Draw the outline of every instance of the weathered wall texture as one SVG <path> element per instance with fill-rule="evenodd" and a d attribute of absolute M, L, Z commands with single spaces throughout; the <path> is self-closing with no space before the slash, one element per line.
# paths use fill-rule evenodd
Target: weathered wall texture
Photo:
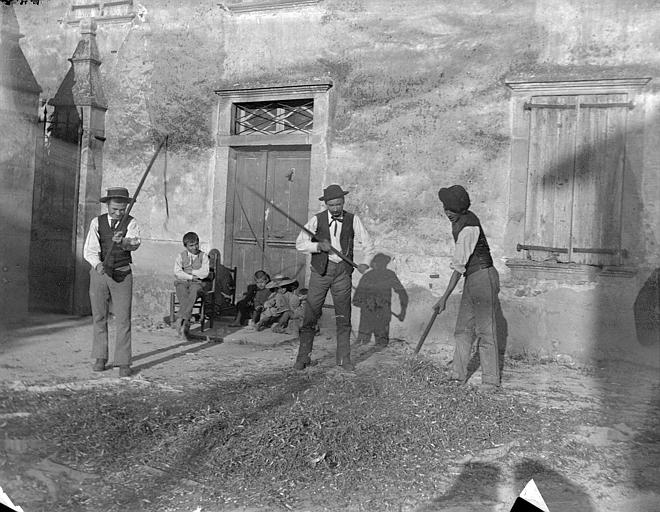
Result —
<path fill-rule="evenodd" d="M 23 318 L 28 313 L 28 289 L 30 234 L 32 211 L 32 184 L 34 177 L 34 152 L 37 129 L 37 112 L 40 88 L 21 49 L 19 28 L 15 15 L 9 6 L 0 5 L 0 220 L 0 237 L 2 244 L 0 251 L 0 286 L 2 290 L 0 301 L 0 326 L 6 320 Z"/>
<path fill-rule="evenodd" d="M 212 91 L 237 85 L 250 87 L 311 81 L 314 77 L 332 78 L 328 168 L 314 171 L 324 174 L 325 185 L 336 181 L 351 191 L 347 205 L 365 218 L 378 248 L 396 256 L 390 265 L 412 295 L 407 322 L 393 326 L 393 335 L 415 340 L 430 314 L 430 307 L 449 277 L 448 261 L 452 246 L 449 224 L 442 214 L 436 193 L 439 187 L 459 183 L 469 188 L 474 208 L 486 230 L 502 280 L 503 310 L 508 322 L 508 349 L 543 354 L 566 353 L 581 357 L 620 356 L 654 361 L 660 343 L 646 348 L 636 342 L 631 304 L 651 271 L 658 267 L 660 145 L 657 114 L 660 61 L 660 9 L 655 2 L 494 0 L 445 1 L 327 0 L 315 6 L 278 11 L 234 14 L 214 1 L 146 0 L 136 4 L 137 15 L 132 23 L 99 26 L 97 38 L 103 61 L 104 88 L 108 101 L 103 186 L 123 184 L 134 189 L 159 137 L 169 132 L 170 148 L 166 171 L 170 218 L 165 217 L 161 160 L 133 212 L 143 225 L 144 246 L 136 254 L 136 314 L 165 315 L 172 261 L 184 232 L 194 227 L 205 243 L 223 247 L 209 222 L 212 199 L 217 98 Z M 601 79 L 617 77 L 653 79 L 640 96 L 643 123 L 633 128 L 643 134 L 638 167 L 633 170 L 638 198 L 634 217 L 623 222 L 633 230 L 635 273 L 630 277 L 603 277 L 593 280 L 513 277 L 504 260 L 517 257 L 515 240 L 507 236 L 510 203 L 511 125 L 510 91 L 504 81 Z M 26 37 L 23 46 L 46 96 L 57 88 L 79 36 L 76 29 L 56 20 L 65 15 L 68 2 L 54 0 L 47 6 L 17 8 Z M 439 320 L 430 338 L 450 341 L 459 294 Z"/>

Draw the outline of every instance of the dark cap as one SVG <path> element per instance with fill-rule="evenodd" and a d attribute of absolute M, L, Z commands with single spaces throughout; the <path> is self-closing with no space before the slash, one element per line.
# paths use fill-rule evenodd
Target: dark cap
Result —
<path fill-rule="evenodd" d="M 470 206 L 470 199 L 466 190 L 461 185 L 455 185 L 448 188 L 441 188 L 438 192 L 439 199 L 443 204 L 445 209 L 458 213 L 461 213 L 468 210 Z"/>

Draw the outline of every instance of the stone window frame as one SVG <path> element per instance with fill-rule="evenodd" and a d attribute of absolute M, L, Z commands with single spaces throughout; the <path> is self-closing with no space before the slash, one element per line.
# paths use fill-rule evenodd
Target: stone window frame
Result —
<path fill-rule="evenodd" d="M 214 159 L 209 180 L 213 189 L 210 194 L 212 203 L 210 207 L 212 213 L 211 228 L 211 246 L 224 247 L 225 237 L 225 210 L 228 188 L 228 176 L 230 161 L 230 152 L 233 147 L 294 146 L 302 146 L 307 145 L 311 147 L 310 162 L 310 176 L 308 201 L 310 214 L 318 202 L 318 191 L 322 190 L 328 172 L 328 144 L 332 81 L 328 79 L 319 79 L 308 83 L 250 88 L 239 86 L 214 91 L 219 97 L 215 119 L 216 142 Z M 231 130 L 235 103 L 299 100 L 311 98 L 314 102 L 314 121 L 311 133 L 292 133 L 269 135 L 254 134 L 240 135 L 232 135 Z"/>
<path fill-rule="evenodd" d="M 530 260 L 521 257 L 516 247 L 524 240 L 524 229 L 526 210 L 527 175 L 529 162 L 530 114 L 524 107 L 535 96 L 603 95 L 608 94 L 627 93 L 630 102 L 636 104 L 636 98 L 652 78 L 615 78 L 609 79 L 550 81 L 523 81 L 505 80 L 505 84 L 510 90 L 511 148 L 509 205 L 505 238 L 507 250 L 506 266 L 511 270 L 513 277 L 523 278 L 530 277 L 545 279 L 563 279 L 583 281 L 592 281 L 600 276 L 633 277 L 637 270 L 632 266 L 625 264 L 601 267 L 574 263 L 560 263 Z M 631 125 L 643 126 L 644 118 L 643 107 L 630 110 L 626 144 L 626 152 L 631 167 L 642 168 L 642 152 L 637 149 L 643 146 L 643 131 L 630 129 Z M 622 230 L 622 247 L 631 246 L 627 242 L 625 230 Z M 622 200 L 622 208 L 626 207 L 625 196 Z"/>
<path fill-rule="evenodd" d="M 118 23 L 123 23 L 130 22 L 137 16 L 133 0 L 101 0 L 84 2 L 80 0 L 72 0 L 69 10 L 64 20 L 68 26 L 74 26 L 79 25 L 81 20 L 92 19 L 99 24 Z M 105 7 L 116 7 L 118 6 L 127 6 L 127 13 L 118 15 L 108 15 L 104 14 Z M 94 10 L 98 10 L 101 15 L 89 16 L 76 16 L 75 12 L 82 12 Z"/>

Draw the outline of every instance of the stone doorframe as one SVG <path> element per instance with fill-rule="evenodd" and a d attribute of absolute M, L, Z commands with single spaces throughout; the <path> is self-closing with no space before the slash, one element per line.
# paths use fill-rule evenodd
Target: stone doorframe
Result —
<path fill-rule="evenodd" d="M 210 247 L 224 247 L 227 234 L 225 228 L 225 220 L 228 186 L 228 176 L 230 152 L 231 147 L 311 145 L 309 197 L 308 202 L 310 215 L 318 210 L 318 198 L 326 181 L 328 166 L 328 141 L 331 80 L 314 80 L 313 82 L 300 84 L 255 88 L 238 87 L 214 91 L 220 98 L 217 106 L 216 119 L 216 146 L 214 163 L 211 167 L 209 181 L 212 187 L 211 206 Z M 249 135 L 232 135 L 233 105 L 237 103 L 251 102 L 301 100 L 299 99 L 313 99 L 314 103 L 313 111 L 314 119 L 311 133 L 268 135 L 255 134 Z M 304 224 L 308 219 L 295 219 Z"/>

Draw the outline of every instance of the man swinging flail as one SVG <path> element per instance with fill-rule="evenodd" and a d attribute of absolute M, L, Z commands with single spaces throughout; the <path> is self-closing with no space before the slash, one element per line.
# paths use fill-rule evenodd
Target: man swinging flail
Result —
<path fill-rule="evenodd" d="M 496 316 L 499 306 L 499 276 L 494 266 L 487 240 L 477 216 L 469 210 L 471 200 L 466 190 L 461 185 L 455 185 L 448 188 L 441 188 L 438 193 L 439 199 L 443 203 L 444 211 L 451 223 L 455 247 L 450 266 L 453 270 L 445 292 L 433 307 L 439 313 L 445 309 L 447 300 L 457 285 L 461 277 L 465 277 L 462 296 L 455 329 L 455 349 L 453 361 L 452 378 L 464 383 L 468 378 L 468 367 L 473 343 L 478 340 L 483 385 L 490 387 L 500 387 L 500 373 L 496 331 Z"/>

